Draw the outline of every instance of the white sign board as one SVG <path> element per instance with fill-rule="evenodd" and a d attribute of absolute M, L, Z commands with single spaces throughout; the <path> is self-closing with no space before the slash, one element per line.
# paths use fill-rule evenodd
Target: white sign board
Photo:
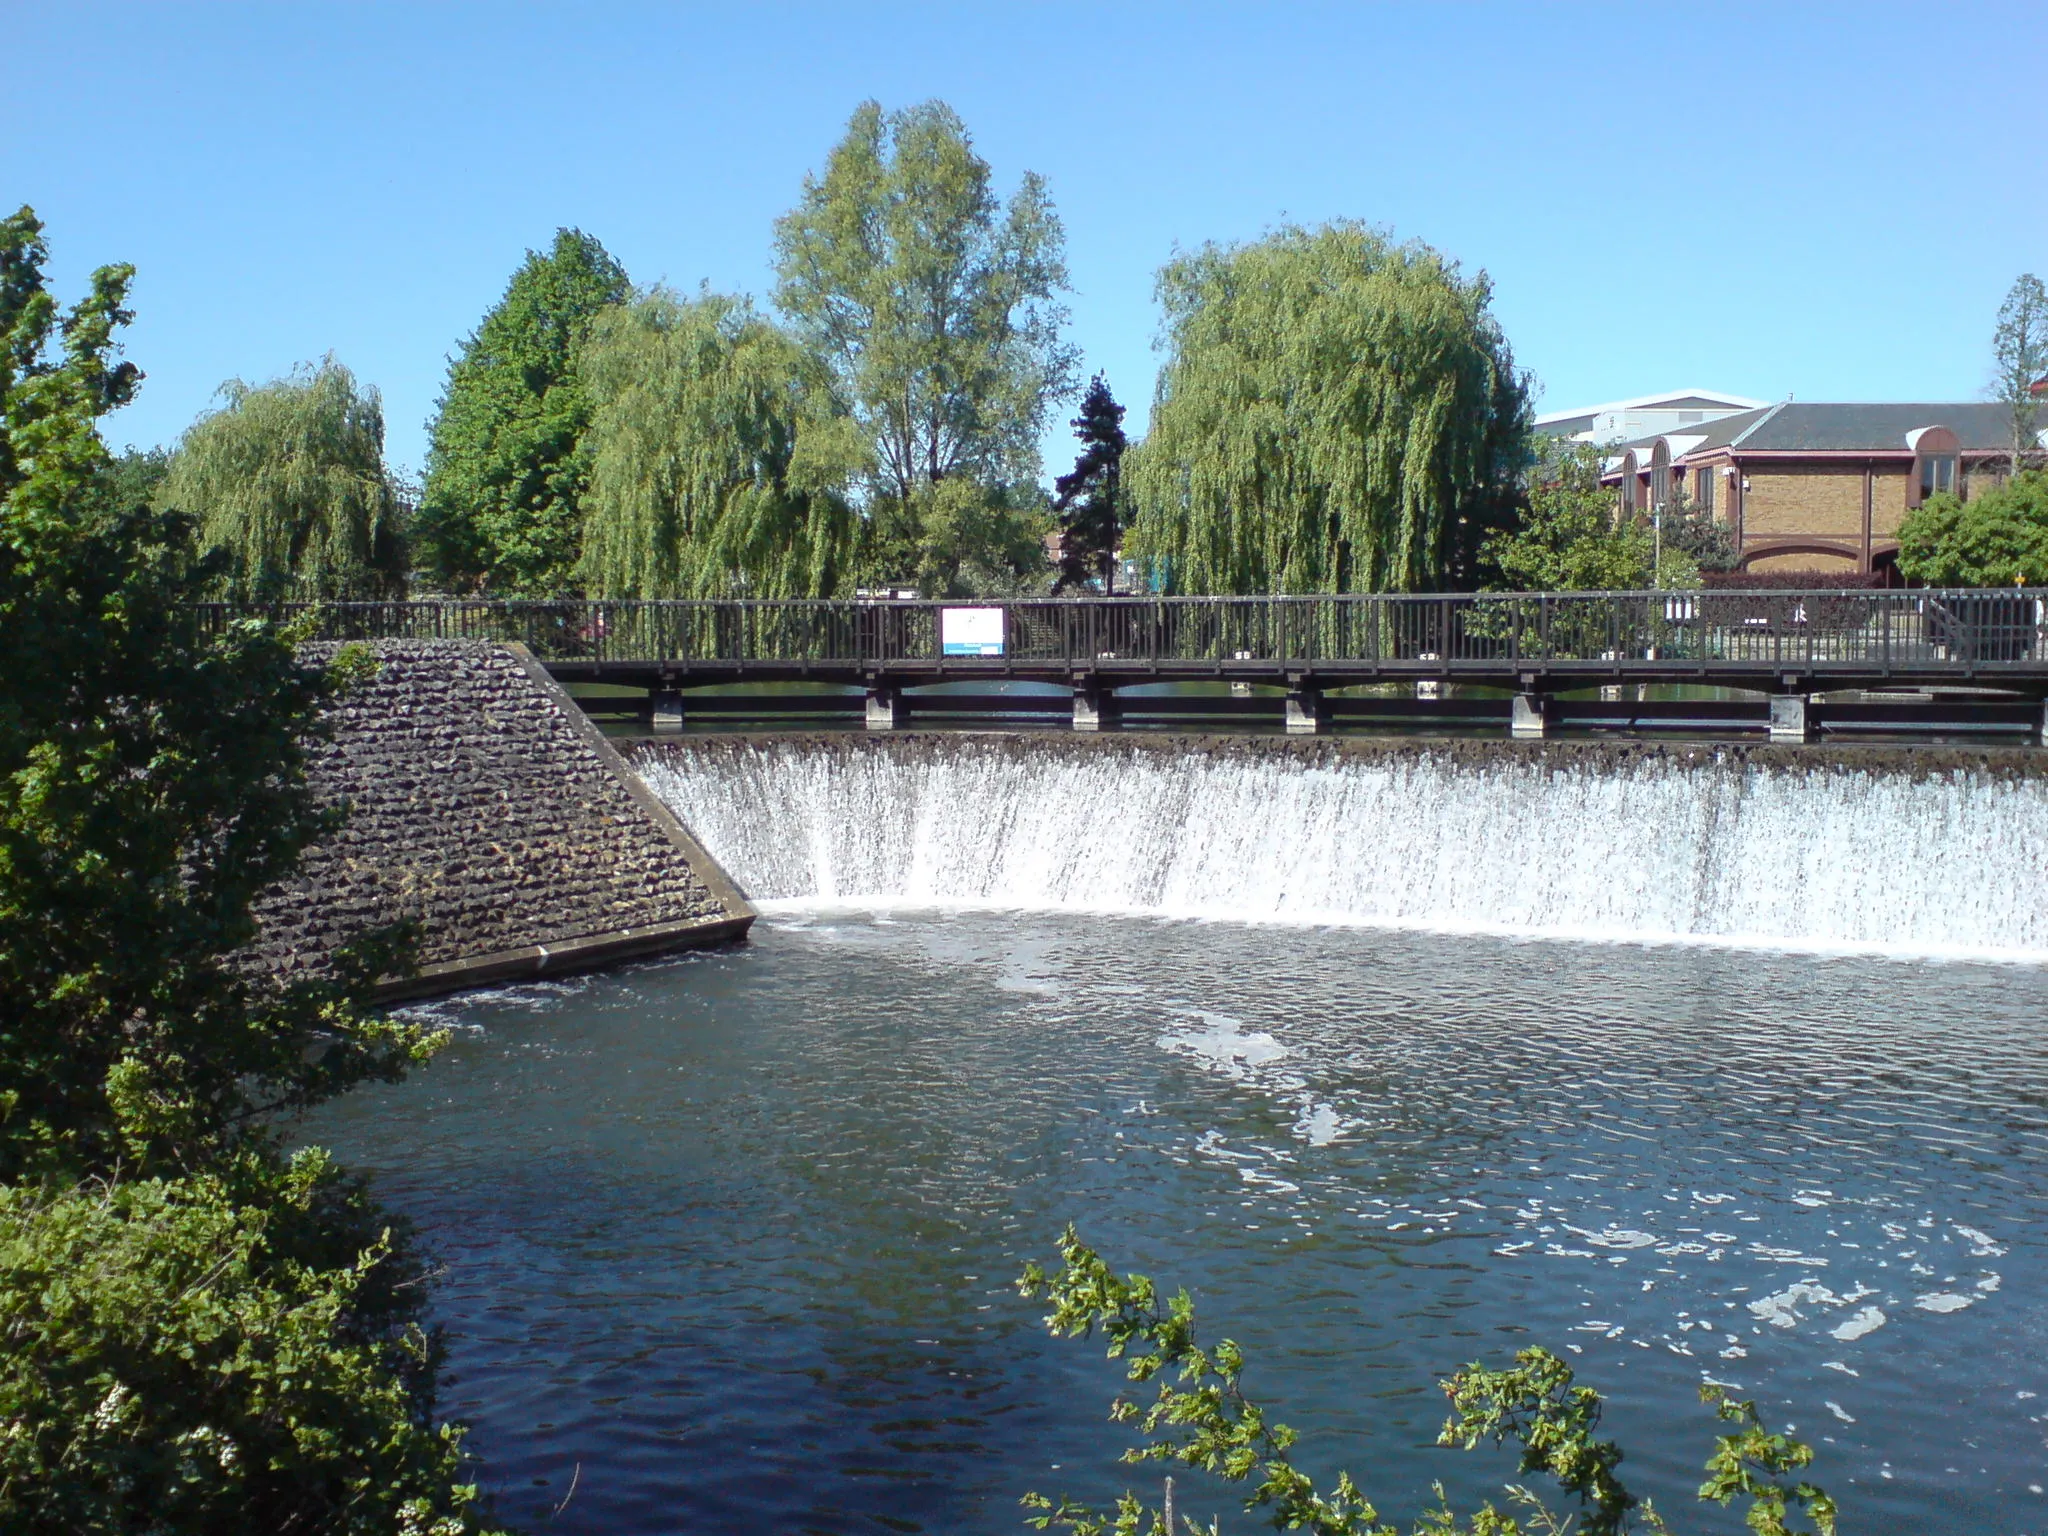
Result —
<path fill-rule="evenodd" d="M 945 608 L 940 611 L 940 632 L 942 656 L 1003 656 L 1005 652 L 1005 609 L 994 607 Z"/>

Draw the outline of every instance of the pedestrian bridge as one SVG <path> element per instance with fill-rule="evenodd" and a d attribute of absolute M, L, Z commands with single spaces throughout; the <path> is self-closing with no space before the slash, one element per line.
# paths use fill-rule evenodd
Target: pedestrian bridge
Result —
<path fill-rule="evenodd" d="M 990 714 L 1030 697 L 1042 714 L 1053 701 L 1082 729 L 1113 724 L 1122 706 L 1175 698 L 1171 685 L 1234 683 L 1238 694 L 1283 695 L 1287 729 L 1314 732 L 1349 713 L 1346 691 L 1427 703 L 1446 683 L 1493 688 L 1515 734 L 1543 735 L 1571 697 L 1676 684 L 1743 690 L 1775 739 L 1805 739 L 1815 728 L 1814 696 L 1861 692 L 1897 700 L 1938 693 L 1975 695 L 2040 731 L 2041 701 L 2048 696 L 2048 589 L 1748 591 L 977 600 L 645 601 L 442 601 L 324 604 L 313 610 L 321 639 L 467 639 L 520 642 L 561 682 L 645 688 L 659 721 L 745 685 L 772 685 L 761 699 L 802 700 L 805 684 L 860 707 L 869 726 L 897 726 L 935 697 L 952 712 L 973 712 L 971 684 L 990 686 Z M 240 610 L 223 605 L 211 611 L 222 622 Z"/>

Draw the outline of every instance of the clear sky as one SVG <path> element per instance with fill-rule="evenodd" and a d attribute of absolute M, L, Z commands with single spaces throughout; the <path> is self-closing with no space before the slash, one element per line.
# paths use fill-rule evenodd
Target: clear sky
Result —
<path fill-rule="evenodd" d="M 1254 238 L 1279 220 L 1367 219 L 1492 274 L 1498 315 L 1546 410 L 1690 385 L 1767 398 L 1957 400 L 1983 395 L 1995 308 L 2018 272 L 2048 272 L 2048 4 L 1568 6 L 1564 5 L 894 6 L 35 5 L 0 0 L 7 54 L 0 198 L 44 215 L 64 298 L 103 260 L 139 264 L 129 353 L 149 375 L 141 399 L 110 426 L 115 443 L 172 441 L 229 376 L 263 380 L 331 351 L 384 392 L 392 460 L 417 468 L 448 355 L 496 298 L 524 252 L 570 224 L 597 235 L 639 280 L 768 294 L 771 228 L 865 97 L 892 107 L 940 96 L 961 112 L 1006 191 L 1026 168 L 1046 176 L 1068 232 L 1074 338 L 1142 424 L 1156 366 L 1152 273 L 1177 247 Z"/>

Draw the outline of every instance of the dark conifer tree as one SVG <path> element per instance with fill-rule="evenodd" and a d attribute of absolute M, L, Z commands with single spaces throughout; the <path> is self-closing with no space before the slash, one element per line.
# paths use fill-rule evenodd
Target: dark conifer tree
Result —
<path fill-rule="evenodd" d="M 1121 483 L 1121 461 L 1128 442 L 1120 424 L 1126 409 L 1116 402 L 1102 374 L 1096 374 L 1071 425 L 1083 447 L 1071 472 L 1056 479 L 1056 510 L 1061 526 L 1061 561 L 1055 592 L 1086 585 L 1091 578 L 1100 575 L 1105 593 L 1113 593 L 1115 559 L 1125 525 L 1125 504 Z"/>

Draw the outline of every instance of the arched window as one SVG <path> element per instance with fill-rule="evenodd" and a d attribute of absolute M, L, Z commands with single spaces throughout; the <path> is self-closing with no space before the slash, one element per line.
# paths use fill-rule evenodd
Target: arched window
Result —
<path fill-rule="evenodd" d="M 1908 507 L 1917 507 L 1934 495 L 1956 493 L 1958 486 L 1960 443 L 1957 434 L 1947 426 L 1931 425 L 1906 433 L 1906 443 L 1915 455 L 1907 490 Z"/>
<path fill-rule="evenodd" d="M 1653 445 L 1650 462 L 1650 507 L 1661 509 L 1670 501 L 1671 484 L 1671 456 L 1669 442 L 1661 437 Z"/>
<path fill-rule="evenodd" d="M 1639 508 L 1639 462 L 1634 450 L 1628 450 L 1621 455 L 1618 486 L 1618 506 L 1620 516 L 1625 519 L 1633 515 Z"/>

